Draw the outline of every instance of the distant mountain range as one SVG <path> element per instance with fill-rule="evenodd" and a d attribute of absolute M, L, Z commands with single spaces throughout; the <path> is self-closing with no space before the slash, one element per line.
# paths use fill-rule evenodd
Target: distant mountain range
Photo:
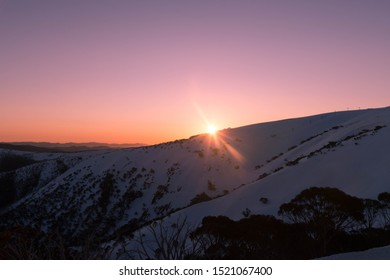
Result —
<path fill-rule="evenodd" d="M 7 230 L 16 226 L 31 227 L 43 233 L 59 232 L 67 242 L 77 247 L 80 241 L 93 237 L 96 244 L 112 246 L 112 258 L 128 258 L 125 252 L 134 250 L 134 236 L 146 240 L 152 237 L 151 225 L 170 225 L 176 229 L 179 220 L 185 219 L 186 223 L 192 227 L 200 225 L 204 217 L 223 215 L 235 221 L 253 215 L 270 215 L 280 218 L 278 211 L 282 204 L 290 201 L 301 192 L 310 187 L 334 187 L 350 195 L 366 199 L 376 199 L 379 193 L 390 191 L 390 107 L 377 109 L 338 112 L 258 124 L 219 131 L 216 136 L 206 134 L 159 145 L 135 147 L 141 144 L 127 145 L 110 145 L 98 143 L 66 144 L 36 143 L 13 143 L 0 145 L 0 155 L 12 162 L 14 167 L 0 171 L 0 229 Z M 154 250 L 155 243 L 148 242 L 149 250 Z M 136 147 L 131 149 L 104 149 L 101 147 L 118 148 Z M 125 243 L 120 246 L 114 246 L 118 240 Z M 32 146 L 41 150 L 19 148 Z M 74 148 L 78 153 L 69 153 Z"/>
<path fill-rule="evenodd" d="M 136 147 L 145 146 L 145 144 L 138 143 L 132 144 L 113 144 L 93 142 L 79 143 L 70 142 L 68 143 L 61 143 L 39 142 L 6 142 L 0 143 L 0 148 L 14 150 L 25 151 L 48 152 L 73 152 L 89 150 L 97 150 L 114 149 L 131 148 Z"/>

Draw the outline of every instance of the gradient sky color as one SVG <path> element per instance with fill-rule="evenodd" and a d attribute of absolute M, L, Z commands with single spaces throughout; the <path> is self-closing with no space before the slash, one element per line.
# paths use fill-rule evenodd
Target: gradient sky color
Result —
<path fill-rule="evenodd" d="M 207 131 L 207 122 L 212 122 L 219 128 L 234 127 L 274 120 L 349 109 L 389 106 L 390 101 L 390 1 L 370 0 L 285 1 L 239 0 L 106 0 L 0 0 L 0 141 L 100 142 L 121 143 L 141 142 L 151 144 L 183 138 Z"/>

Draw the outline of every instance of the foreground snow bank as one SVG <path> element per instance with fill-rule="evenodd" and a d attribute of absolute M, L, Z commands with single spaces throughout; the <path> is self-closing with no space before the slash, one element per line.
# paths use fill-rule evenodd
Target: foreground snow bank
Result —
<path fill-rule="evenodd" d="M 390 246 L 384 246 L 386 247 L 381 247 L 370 249 L 365 251 L 353 252 L 338 254 L 321 258 L 323 260 L 390 260 Z"/>

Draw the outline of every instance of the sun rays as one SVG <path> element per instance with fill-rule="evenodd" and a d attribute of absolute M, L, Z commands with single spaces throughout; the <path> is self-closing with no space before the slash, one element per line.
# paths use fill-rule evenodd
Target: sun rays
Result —
<path fill-rule="evenodd" d="M 212 151 L 211 155 L 212 153 L 215 157 L 218 153 L 215 151 L 221 151 L 220 156 L 225 156 L 230 157 L 239 163 L 243 163 L 245 159 L 241 153 L 240 153 L 236 144 L 234 144 L 234 138 L 230 135 L 229 130 L 224 129 L 220 130 L 217 125 L 208 118 L 203 111 L 196 102 L 192 102 L 194 107 L 203 121 L 204 122 L 207 139 L 207 150 Z"/>
<path fill-rule="evenodd" d="M 209 124 L 207 128 L 207 133 L 211 135 L 215 135 L 217 133 L 217 129 L 215 125 L 211 124 Z"/>
<path fill-rule="evenodd" d="M 220 156 L 224 157 L 224 155 L 231 158 L 240 163 L 244 163 L 244 157 L 239 151 L 237 145 L 233 144 L 235 142 L 231 135 L 230 135 L 228 130 L 224 129 L 225 130 L 217 130 L 215 126 L 208 126 L 207 141 L 207 146 L 208 150 L 213 151 L 210 153 L 215 156 L 219 154 Z M 214 151 L 220 151 L 217 153 Z"/>

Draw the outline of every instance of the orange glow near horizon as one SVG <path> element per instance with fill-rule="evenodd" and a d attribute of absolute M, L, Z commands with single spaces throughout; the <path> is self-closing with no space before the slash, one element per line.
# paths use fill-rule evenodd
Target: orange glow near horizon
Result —
<path fill-rule="evenodd" d="M 185 138 L 207 132 L 209 123 L 215 124 L 220 129 L 349 109 L 384 107 L 390 105 L 390 57 L 388 53 L 390 46 L 389 30 L 390 22 L 388 1 L 367 1 L 351 8 L 351 3 L 306 2 L 250 1 L 196 1 L 174 0 L 162 3 L 155 1 L 120 1 L 116 3 L 86 0 L 75 5 L 72 1 L 16 1 L 1 1 L 0 10 L 0 62 L 0 142 L 87 142 L 156 144 Z"/>

